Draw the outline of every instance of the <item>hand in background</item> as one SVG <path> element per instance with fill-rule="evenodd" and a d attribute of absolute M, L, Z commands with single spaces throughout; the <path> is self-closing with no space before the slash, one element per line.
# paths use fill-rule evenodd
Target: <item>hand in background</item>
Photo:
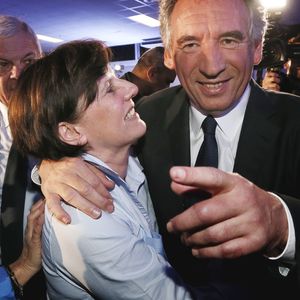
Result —
<path fill-rule="evenodd" d="M 281 82 L 280 76 L 277 72 L 269 71 L 267 71 L 264 78 L 262 82 L 262 86 L 263 88 L 276 91 L 280 91 L 280 80 Z"/>
<path fill-rule="evenodd" d="M 196 167 L 173 167 L 170 171 L 172 182 L 171 187 L 178 194 L 200 190 L 205 190 L 213 195 L 210 199 L 198 202 L 171 220 L 167 225 L 169 232 L 180 233 L 184 243 L 192 248 L 193 255 L 197 257 L 226 258 L 235 258 L 255 252 L 260 251 L 269 256 L 275 256 L 282 252 L 287 242 L 288 234 L 288 220 L 283 205 L 275 196 L 261 189 L 246 179 L 237 174 L 224 172 L 214 168 Z"/>
<path fill-rule="evenodd" d="M 24 242 L 22 253 L 18 260 L 10 265 L 10 267 L 14 274 L 19 284 L 23 285 L 35 274 L 41 269 L 41 236 L 42 228 L 44 221 L 44 206 L 45 204 L 43 200 L 39 200 L 38 202 L 33 205 L 27 218 L 27 226 L 26 226 Z"/>

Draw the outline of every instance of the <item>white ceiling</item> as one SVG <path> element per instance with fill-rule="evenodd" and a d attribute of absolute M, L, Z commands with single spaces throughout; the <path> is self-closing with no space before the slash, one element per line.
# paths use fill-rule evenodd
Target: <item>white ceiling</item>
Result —
<path fill-rule="evenodd" d="M 0 13 L 16 16 L 30 24 L 36 33 L 62 39 L 65 41 L 82 38 L 96 38 L 104 41 L 110 46 L 140 43 L 147 39 L 160 38 L 159 27 L 152 28 L 142 25 L 128 19 L 127 17 L 142 13 L 154 18 L 158 18 L 158 2 L 155 0 L 51 0 L 47 1 L 39 0 L 0 0 Z M 51 47 L 51 44 L 42 42 L 43 48 Z"/>
<path fill-rule="evenodd" d="M 150 39 L 160 39 L 159 28 L 151 28 L 131 21 L 126 17 L 141 13 L 157 18 L 158 14 L 158 0 L 50 0 L 46 1 L 42 0 L 0 0 L 0 14 L 10 14 L 18 17 L 30 24 L 37 33 L 62 39 L 66 41 L 83 38 L 96 38 L 104 41 L 110 46 L 130 44 L 147 42 Z M 282 22 L 286 24 L 300 24 L 300 0 L 288 0 L 289 6 L 283 14 Z M 42 42 L 43 49 L 48 49 L 57 45 Z"/>

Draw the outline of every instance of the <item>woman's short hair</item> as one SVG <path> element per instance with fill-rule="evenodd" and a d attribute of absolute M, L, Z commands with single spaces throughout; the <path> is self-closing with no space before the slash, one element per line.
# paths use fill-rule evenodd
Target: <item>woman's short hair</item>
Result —
<path fill-rule="evenodd" d="M 19 78 L 16 90 L 11 100 L 9 108 L 9 121 L 14 141 L 18 149 L 25 154 L 30 154 L 42 159 L 51 159 L 56 160 L 66 156 L 77 156 L 83 151 L 84 145 L 70 145 L 64 142 L 59 138 L 58 127 L 59 123 L 63 121 L 71 123 L 76 121 L 84 110 L 95 100 L 97 92 L 97 80 L 108 71 L 108 64 L 111 58 L 111 51 L 103 42 L 95 40 L 79 40 L 63 44 L 51 53 L 37 61 L 26 69 Z"/>

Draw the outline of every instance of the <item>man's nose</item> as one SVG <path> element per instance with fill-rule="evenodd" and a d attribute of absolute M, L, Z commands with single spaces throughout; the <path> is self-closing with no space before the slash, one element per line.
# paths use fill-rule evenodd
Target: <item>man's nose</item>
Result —
<path fill-rule="evenodd" d="M 217 76 L 225 69 L 225 65 L 226 65 L 222 51 L 218 45 L 214 43 L 206 43 L 201 49 L 201 55 L 199 58 L 199 68 L 200 72 L 208 78 L 213 78 Z"/>
<path fill-rule="evenodd" d="M 20 75 L 24 69 L 25 66 L 21 64 L 14 64 L 12 67 L 11 71 L 10 72 L 10 77 L 13 78 L 18 79 Z"/>

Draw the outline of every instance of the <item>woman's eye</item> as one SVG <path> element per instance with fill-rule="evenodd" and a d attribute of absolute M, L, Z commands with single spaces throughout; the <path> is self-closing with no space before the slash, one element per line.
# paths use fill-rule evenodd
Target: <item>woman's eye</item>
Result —
<path fill-rule="evenodd" d="M 106 89 L 106 93 L 112 93 L 114 90 L 113 85 L 111 83 L 107 83 Z"/>

